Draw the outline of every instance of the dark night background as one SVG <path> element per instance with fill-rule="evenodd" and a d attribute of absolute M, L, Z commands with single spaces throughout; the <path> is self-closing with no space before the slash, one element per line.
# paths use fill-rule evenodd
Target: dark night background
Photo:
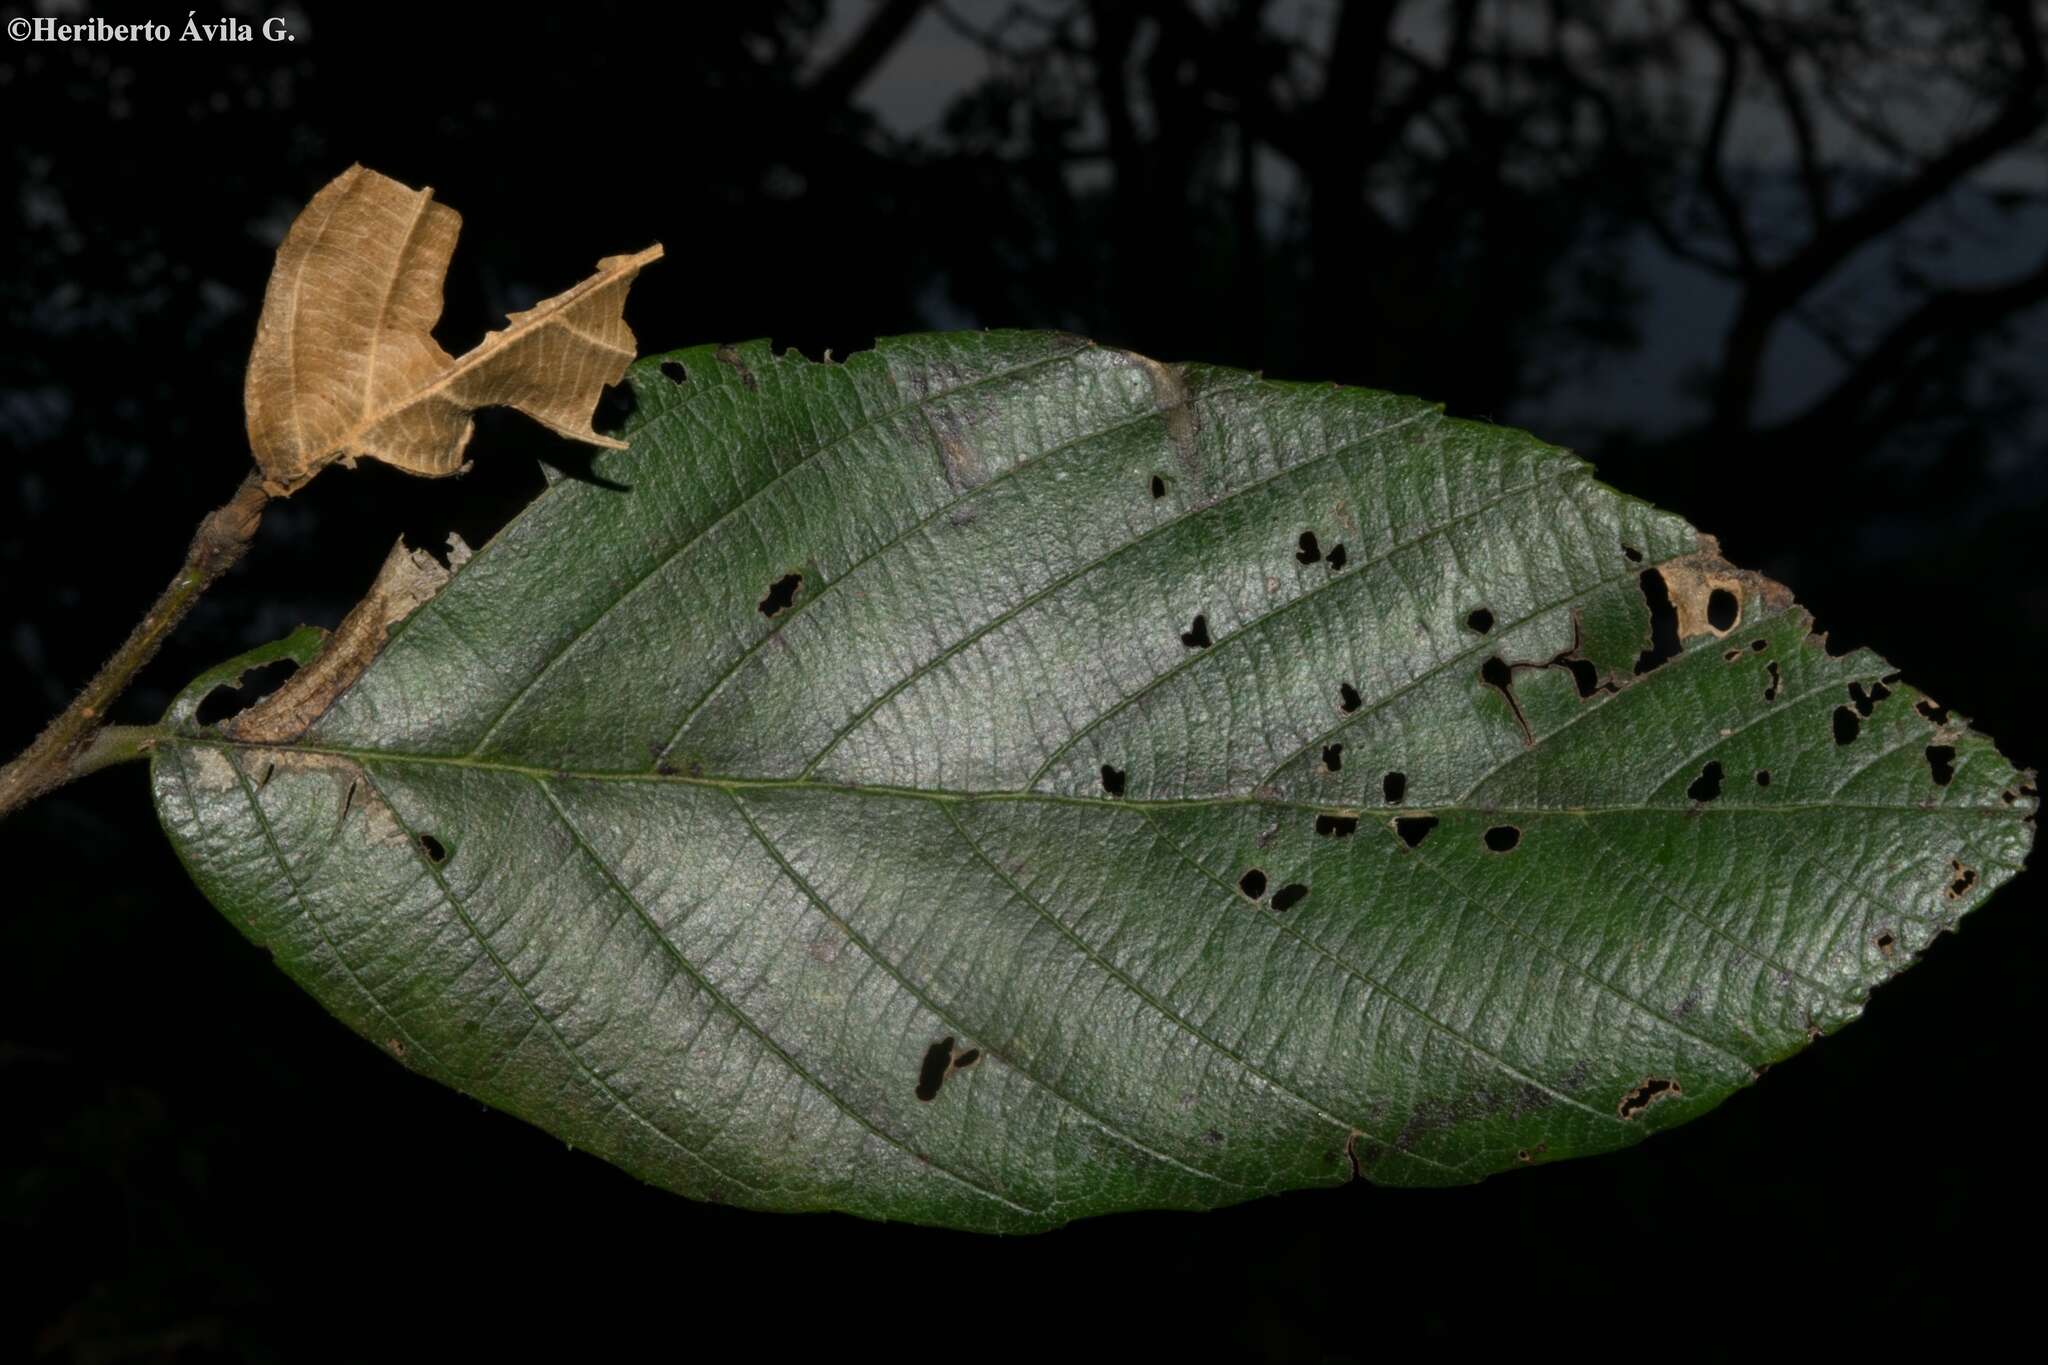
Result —
<path fill-rule="evenodd" d="M 1154 354 L 1411 392 L 1575 446 L 1612 482 L 1719 534 L 1728 557 L 1789 583 L 1838 644 L 1869 644 L 2030 768 L 2043 763 L 2048 473 L 2048 6 L 2032 0 L 1460 0 L 1359 3 L 808 3 L 484 11 L 222 8 L 289 18 L 296 44 L 1 47 L 0 420 L 11 500 L 0 529 L 0 747 L 12 754 L 70 697 L 170 575 L 197 518 L 228 496 L 246 468 L 240 380 L 274 244 L 311 193 L 354 160 L 437 193 L 465 216 L 440 337 L 459 352 L 504 314 L 578 280 L 600 255 L 666 243 L 628 308 L 644 350 L 767 335 L 813 356 L 924 328 L 1057 325 Z M 1030 1345 L 1083 1354 L 1124 1341 L 1275 1359 L 1360 1359 L 1404 1348 L 1736 1355 L 1814 1338 L 1843 1351 L 2016 1324 L 2039 1300 L 2040 1141 L 2029 1120 L 2044 939 L 2035 873 L 2012 885 L 1873 999 L 1865 1017 L 1698 1122 L 1629 1152 L 1430 1193 L 1347 1186 L 1196 1216 L 1126 1215 L 1016 1241 L 720 1209 L 675 1199 L 405 1070 L 325 1016 L 195 893 L 156 826 L 137 767 L 96 775 L 0 826 L 0 1356 L 74 1360 L 373 1357 L 444 1340 L 481 1355 L 573 1331 L 594 1354 L 631 1340 L 683 1354 L 719 1332 L 773 1350 L 814 1332 L 845 1352 Z M 198 670 L 305 621 L 334 625 L 398 533 L 483 541 L 571 451 L 515 414 L 482 413 L 469 478 L 425 483 L 373 464 L 329 474 L 269 514 L 246 564 L 218 586 L 122 705 L 146 721 Z M 181 26 L 187 5 L 134 12 Z"/>

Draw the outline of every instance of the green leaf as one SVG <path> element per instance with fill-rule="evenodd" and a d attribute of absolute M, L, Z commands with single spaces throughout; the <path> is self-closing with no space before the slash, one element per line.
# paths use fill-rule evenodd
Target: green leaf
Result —
<path fill-rule="evenodd" d="M 600 456 L 594 481 L 559 481 L 393 632 L 385 651 L 303 736 L 259 746 L 193 719 L 217 672 L 179 698 L 153 768 L 159 815 L 201 888 L 331 1012 L 414 1067 L 675 1191 L 740 1204 L 1023 1231 L 1126 1207 L 1207 1207 L 1352 1178 L 1426 1186 L 1623 1146 L 1699 1114 L 1861 1008 L 1866 995 L 2017 870 L 2031 845 L 2032 780 L 1866 650 L 1831 658 L 1783 588 L 1728 566 L 1683 521 L 1605 488 L 1569 453 L 1398 396 L 1158 363 L 1061 335 L 999 333 L 898 339 L 840 364 L 813 364 L 762 345 L 684 351 L 636 365 L 630 450 Z"/>

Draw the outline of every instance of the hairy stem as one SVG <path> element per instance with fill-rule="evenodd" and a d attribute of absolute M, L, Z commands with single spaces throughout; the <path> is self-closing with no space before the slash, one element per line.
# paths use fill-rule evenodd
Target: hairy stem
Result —
<path fill-rule="evenodd" d="M 0 771 L 0 819 L 41 795 L 98 768 L 144 756 L 157 736 L 153 727 L 106 727 L 106 714 L 205 591 L 240 559 L 257 530 L 268 495 L 258 474 L 251 472 L 229 502 L 206 516 L 200 524 L 180 570 L 128 637 L 65 711 L 52 721 L 27 749 Z"/>

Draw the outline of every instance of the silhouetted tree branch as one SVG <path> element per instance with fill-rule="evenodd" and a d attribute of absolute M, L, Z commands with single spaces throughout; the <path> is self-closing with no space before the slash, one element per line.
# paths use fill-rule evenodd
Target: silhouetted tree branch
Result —
<path fill-rule="evenodd" d="M 817 101 L 834 106 L 846 104 L 895 48 L 927 7 L 927 0 L 880 0 L 857 35 L 808 82 L 807 91 Z"/>

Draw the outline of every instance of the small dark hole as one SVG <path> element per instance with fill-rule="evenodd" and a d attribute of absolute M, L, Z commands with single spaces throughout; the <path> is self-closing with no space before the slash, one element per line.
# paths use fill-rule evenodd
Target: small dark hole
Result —
<path fill-rule="evenodd" d="M 1946 786 L 1952 781 L 1955 771 L 1954 763 L 1956 751 L 1952 745 L 1929 745 L 1925 751 L 1926 759 L 1929 764 L 1933 780 L 1937 785 Z"/>
<path fill-rule="evenodd" d="M 1190 629 L 1181 633 L 1180 637 L 1184 645 L 1190 648 L 1204 648 L 1213 644 L 1208 629 L 1205 615 L 1199 614 L 1193 618 Z"/>
<path fill-rule="evenodd" d="M 1758 769 L 1754 775 L 1756 784 L 1760 787 L 1768 787 L 1773 779 L 1769 769 Z"/>
<path fill-rule="evenodd" d="M 1253 868 L 1247 870 L 1241 877 L 1238 884 L 1241 893 L 1255 901 L 1264 896 L 1267 885 L 1267 877 L 1261 869 Z"/>
<path fill-rule="evenodd" d="M 967 1049 L 954 1058 L 952 1064 L 954 1070 L 961 1070 L 971 1067 L 977 1063 L 981 1055 L 979 1049 Z"/>
<path fill-rule="evenodd" d="M 1694 801 L 1707 802 L 1717 799 L 1720 794 L 1724 772 L 1721 762 L 1709 761 L 1700 774 L 1688 788 L 1688 797 Z"/>
<path fill-rule="evenodd" d="M 1331 572 L 1337 572 L 1342 570 L 1348 561 L 1348 555 L 1344 543 L 1339 543 L 1331 548 L 1327 556 L 1327 564 Z"/>
<path fill-rule="evenodd" d="M 1877 947 L 1884 956 L 1892 956 L 1896 940 L 1890 932 L 1880 933 L 1875 942 Z"/>
<path fill-rule="evenodd" d="M 1340 710 L 1347 714 L 1357 711 L 1361 704 L 1361 695 L 1351 683 L 1342 683 L 1339 688 L 1340 698 Z"/>
<path fill-rule="evenodd" d="M 1383 782 L 1383 793 L 1385 801 L 1389 804 L 1399 804 L 1405 795 L 1407 780 L 1404 773 L 1397 771 L 1386 773 Z"/>
<path fill-rule="evenodd" d="M 602 433 L 616 433 L 622 431 L 638 410 L 638 393 L 630 386 L 622 383 L 602 390 L 591 418 L 591 428 Z M 430 548 L 430 553 L 440 554 Z"/>
<path fill-rule="evenodd" d="M 1323 747 L 1322 760 L 1324 766 L 1328 771 L 1335 772 L 1340 770 L 1342 766 L 1342 753 L 1345 746 L 1341 743 L 1334 743 Z"/>
<path fill-rule="evenodd" d="M 1751 642 L 1750 648 L 1756 652 L 1763 652 L 1768 648 L 1769 644 L 1768 640 L 1759 638 Z"/>
<path fill-rule="evenodd" d="M 1944 724 L 1948 717 L 1948 709 L 1926 698 L 1915 704 L 1915 710 L 1926 719 L 1937 725 Z"/>
<path fill-rule="evenodd" d="M 1767 668 L 1770 680 L 1763 694 L 1764 700 L 1768 702 L 1775 701 L 1780 689 L 1781 679 L 1781 672 L 1778 664 L 1775 660 L 1767 661 Z"/>
<path fill-rule="evenodd" d="M 1356 832 L 1359 822 L 1358 817 L 1321 814 L 1315 818 L 1314 827 L 1316 834 L 1324 837 L 1341 838 L 1350 836 Z"/>
<path fill-rule="evenodd" d="M 1975 870 L 1962 866 L 1959 861 L 1952 860 L 1951 864 L 1957 875 L 1950 884 L 1947 893 L 1950 898 L 1958 898 L 1967 892 L 1974 884 L 1977 878 Z"/>
<path fill-rule="evenodd" d="M 758 605 L 761 613 L 772 618 L 790 607 L 803 582 L 803 576 L 799 573 L 790 573 L 774 582 Z"/>
<path fill-rule="evenodd" d="M 1406 845 L 1412 849 L 1418 847 L 1440 821 L 1434 817 L 1404 817 L 1395 819 L 1396 832 Z"/>
<path fill-rule="evenodd" d="M 1848 695 L 1859 716 L 1866 718 L 1871 715 L 1878 697 L 1873 694 L 1866 694 L 1859 682 L 1851 682 L 1847 689 Z"/>
<path fill-rule="evenodd" d="M 1513 826 L 1504 825 L 1489 828 L 1484 835 L 1484 841 L 1488 849 L 1496 853 L 1505 853 L 1511 851 L 1518 846 L 1521 835 L 1519 829 Z"/>
<path fill-rule="evenodd" d="M 194 715 L 199 725 L 211 726 L 236 716 L 259 700 L 270 695 L 297 671 L 298 663 L 289 659 L 281 659 L 244 671 L 237 684 L 223 684 L 213 689 L 201 702 Z"/>
<path fill-rule="evenodd" d="M 1638 675 L 1646 674 L 1680 652 L 1676 610 L 1670 599 L 1668 589 L 1662 575 L 1655 570 L 1648 570 L 1639 575 L 1639 585 L 1651 617 L 1650 647 L 1641 652 L 1633 670 Z"/>
<path fill-rule="evenodd" d="M 1573 678 L 1577 694 L 1581 700 L 1589 698 L 1600 690 L 1598 674 L 1597 670 L 1591 661 L 1583 659 L 1567 659 L 1562 662 Z"/>
<path fill-rule="evenodd" d="M 1305 531 L 1300 534 L 1298 542 L 1299 547 L 1296 556 L 1297 560 L 1304 565 L 1317 562 L 1323 557 L 1317 539 L 1313 531 Z"/>
<path fill-rule="evenodd" d="M 1832 726 L 1834 741 L 1839 745 L 1847 745 L 1856 739 L 1860 730 L 1860 720 L 1855 711 L 1848 705 L 1836 707 L 1833 717 Z"/>
<path fill-rule="evenodd" d="M 1483 635 L 1491 631 L 1494 624 L 1494 617 L 1489 609 L 1482 607 L 1471 612 L 1467 618 L 1467 625 L 1474 631 Z"/>
<path fill-rule="evenodd" d="M 1653 1102 L 1666 1096 L 1682 1093 L 1678 1084 L 1673 1080 L 1652 1077 L 1646 1079 L 1624 1097 L 1618 1108 L 1619 1116 L 1625 1120 L 1632 1120 Z"/>
<path fill-rule="evenodd" d="M 1270 903 L 1273 910 L 1283 912 L 1289 910 L 1308 896 L 1310 890 L 1305 884 L 1294 883 L 1283 887 L 1274 894 Z"/>
<path fill-rule="evenodd" d="M 1160 475 L 1153 475 L 1150 481 L 1150 494 L 1155 499 L 1163 498 L 1167 491 L 1166 481 Z"/>
<path fill-rule="evenodd" d="M 1707 621 L 1713 630 L 1724 633 L 1733 629 L 1740 619 L 1740 601 L 1733 592 L 1717 587 L 1710 592 L 1707 607 Z"/>
<path fill-rule="evenodd" d="M 1730 649 L 1723 654 L 1724 662 L 1732 662 L 1742 657 L 1743 651 L 1736 649 Z"/>
<path fill-rule="evenodd" d="M 1122 796 L 1126 787 L 1126 772 L 1111 765 L 1106 764 L 1101 767 L 1100 777 L 1103 788 L 1111 796 Z"/>
<path fill-rule="evenodd" d="M 431 834 L 422 834 L 418 836 L 418 841 L 423 851 L 433 864 L 441 864 L 446 861 L 448 854 L 443 844 Z"/>
<path fill-rule="evenodd" d="M 1505 661 L 1497 655 L 1486 660 L 1481 669 L 1481 678 L 1487 684 L 1505 692 L 1512 684 L 1512 671 Z"/>
<path fill-rule="evenodd" d="M 1641 551 L 1624 543 L 1621 547 L 1623 554 L 1631 563 L 1642 563 L 1643 555 Z"/>
<path fill-rule="evenodd" d="M 929 1046 L 924 1056 L 915 1092 L 918 1100 L 928 1102 L 936 1098 L 951 1065 L 954 1038 L 949 1036 Z"/>
<path fill-rule="evenodd" d="M 671 360 L 662 362 L 660 366 L 660 371 L 663 376 L 672 382 L 678 384 L 686 383 L 689 377 L 686 369 L 680 362 Z"/>

